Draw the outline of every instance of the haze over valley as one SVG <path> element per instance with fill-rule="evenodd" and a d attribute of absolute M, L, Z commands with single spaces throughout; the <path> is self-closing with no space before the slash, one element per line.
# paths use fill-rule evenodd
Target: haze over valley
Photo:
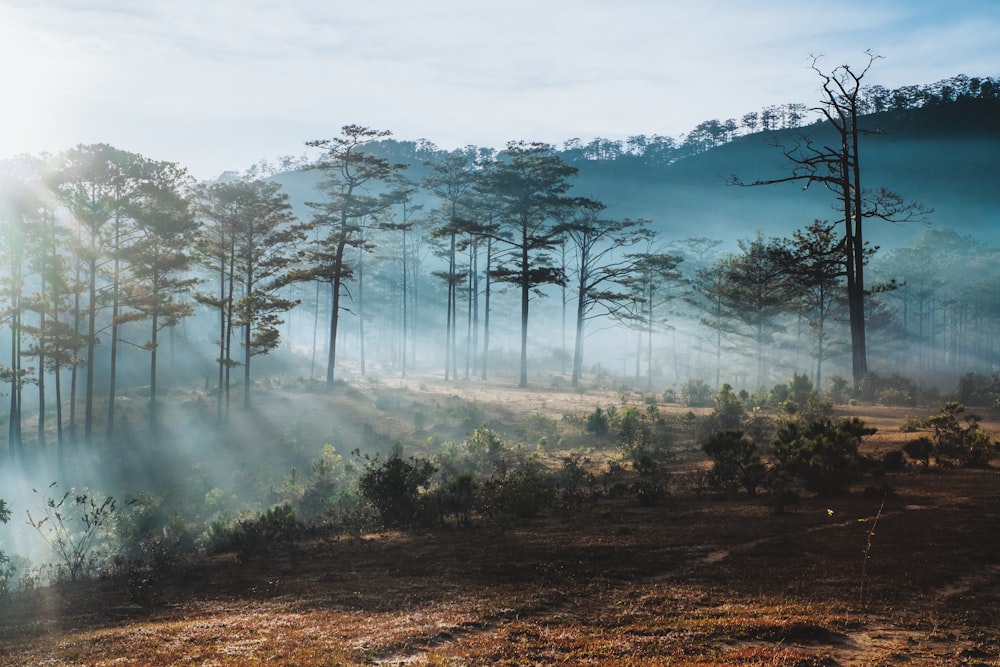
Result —
<path fill-rule="evenodd" d="M 1000 146 L 1000 77 L 894 64 L 862 48 L 849 61 L 810 55 L 800 101 L 760 99 L 760 89 L 786 92 L 783 70 L 744 72 L 715 117 L 676 130 L 622 129 L 632 85 L 605 83 L 606 100 L 590 109 L 575 95 L 603 70 L 582 54 L 577 69 L 536 57 L 537 27 L 525 30 L 516 62 L 536 78 L 522 81 L 503 66 L 477 101 L 521 99 L 526 134 L 484 144 L 514 114 L 479 111 L 477 135 L 464 140 L 435 117 L 478 112 L 446 94 L 457 80 L 472 86 L 484 61 L 438 63 L 440 114 L 396 79 L 372 77 L 361 91 L 346 87 L 334 117 L 365 107 L 372 115 L 321 126 L 289 96 L 283 112 L 245 93 L 281 123 L 230 115 L 241 134 L 239 150 L 211 158 L 178 141 L 178 160 L 158 153 L 171 123 L 142 127 L 157 155 L 83 131 L 79 143 L 53 148 L 59 112 L 26 113 L 73 86 L 40 57 L 11 81 L 28 95 L 0 124 L 25 128 L 0 153 L 0 418 L 0 664 L 63 664 L 645 664 L 991 664 L 1000 653 L 1000 570 L 993 542 L 1000 429 L 1000 221 L 996 169 Z M 156 26 L 164 8 L 52 7 L 15 3 L 0 10 L 8 52 L 29 55 L 73 16 L 95 30 L 83 63 L 118 62 L 124 87 L 132 70 L 112 55 L 146 35 L 150 54 L 176 54 L 178 71 L 161 75 L 166 92 L 190 66 L 181 33 L 210 69 L 248 77 L 234 53 L 257 62 L 257 75 L 335 51 L 364 73 L 377 44 L 388 63 L 406 54 L 401 19 L 270 7 L 257 52 L 239 34 L 213 43 L 210 15 L 200 33 Z M 215 167 L 256 147 L 254 128 L 296 125 L 302 136 L 283 155 L 234 170 Z M 982 63 L 979 33 L 958 14 L 938 27 L 966 37 L 967 62 Z M 173 95 L 155 96 L 143 83 L 135 93 L 159 114 L 187 120 Z M 857 30 L 901 29 L 905 16 L 872 10 Z M 390 91 L 397 107 L 418 108 L 399 134 L 387 125 Z M 604 10 L 587 2 L 571 24 L 591 31 Z M 434 3 L 412 22 L 440 29 L 449 15 Z M 330 29 L 322 44 L 304 42 L 303 16 Z M 417 79 L 444 52 L 410 52 Z M 270 89 L 276 98 L 306 71 L 324 85 L 315 62 Z M 600 127 L 611 137 L 531 137 Z M 754 31 L 726 29 L 704 39 L 755 40 Z M 439 146 L 413 128 L 420 117 L 445 136 Z M 204 103 L 219 98 L 193 79 L 191 93 Z M 100 107 L 80 89 L 80 117 Z M 395 39 L 361 40 L 377 24 Z M 729 7 L 743 21 L 777 20 Z M 635 61 L 634 77 L 650 82 L 648 64 Z M 705 18 L 676 7 L 678 24 Z M 276 140 L 261 132 L 259 154 Z"/>

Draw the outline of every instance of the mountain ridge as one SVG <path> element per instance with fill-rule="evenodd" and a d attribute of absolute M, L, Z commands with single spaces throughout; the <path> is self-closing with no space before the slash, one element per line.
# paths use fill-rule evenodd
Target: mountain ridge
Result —
<path fill-rule="evenodd" d="M 819 143 L 831 131 L 820 122 L 808 126 L 743 135 L 698 153 L 664 163 L 625 153 L 613 159 L 587 159 L 568 151 L 555 151 L 579 170 L 571 192 L 605 202 L 609 217 L 648 218 L 665 242 L 700 236 L 718 239 L 735 248 L 736 240 L 753 236 L 759 230 L 768 236 L 786 236 L 817 219 L 838 219 L 835 196 L 816 185 L 804 191 L 799 182 L 751 188 L 731 185 L 733 175 L 748 183 L 787 175 L 791 168 L 779 145 L 790 145 L 807 135 Z M 885 111 L 860 117 L 866 132 L 861 144 L 862 178 L 866 188 L 884 187 L 933 210 L 926 224 L 952 229 L 991 244 L 1000 241 L 1000 203 L 994 195 L 1000 182 L 996 169 L 1000 150 L 1000 99 L 962 99 L 915 108 Z M 311 215 L 305 202 L 319 200 L 318 173 L 307 170 L 274 175 L 291 197 L 300 216 Z M 917 222 L 901 225 L 871 221 L 867 234 L 872 242 L 887 248 L 907 243 L 926 226 Z M 415 143 L 388 139 L 372 149 L 395 158 L 409 150 L 415 158 L 424 155 Z M 427 168 L 417 161 L 410 161 L 409 176 L 417 181 Z M 426 206 L 435 204 L 426 196 Z"/>

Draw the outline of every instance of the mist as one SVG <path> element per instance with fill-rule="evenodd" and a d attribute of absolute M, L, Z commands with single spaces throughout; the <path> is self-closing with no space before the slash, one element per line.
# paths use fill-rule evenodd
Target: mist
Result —
<path fill-rule="evenodd" d="M 65 493 L 116 498 L 125 521 L 106 530 L 135 530 L 141 519 L 161 538 L 195 551 L 226 525 L 303 498 L 319 479 L 337 489 L 326 499 L 346 497 L 371 458 L 396 450 L 431 455 L 447 443 L 462 442 L 486 418 L 479 406 L 456 395 L 469 387 L 537 392 L 639 391 L 667 403 L 685 404 L 696 388 L 762 394 L 800 375 L 822 392 L 851 382 L 851 337 L 842 296 L 834 297 L 821 329 L 798 295 L 755 311 L 730 279 L 727 310 L 713 313 L 707 277 L 720 276 L 754 244 L 780 246 L 812 222 L 836 219 L 836 202 L 822 188 L 730 186 L 734 173 L 747 180 L 774 178 L 788 170 L 778 146 L 827 129 L 789 114 L 783 124 L 763 131 L 747 116 L 742 125 L 706 121 L 683 140 L 653 137 L 493 149 L 441 150 L 426 142 L 398 141 L 381 134 L 364 146 L 363 159 L 388 170 L 349 196 L 320 158 L 193 185 L 180 168 L 98 144 L 52 158 L 27 158 L 5 162 L 4 239 L 9 322 L 0 333 L 9 399 L 1 415 L 9 425 L 0 491 L 13 517 L 0 531 L 0 551 L 25 557 L 32 568 L 53 562 L 40 533 L 25 523 Z M 928 216 L 905 225 L 869 220 L 868 306 L 870 376 L 864 398 L 912 405 L 950 395 L 962 377 L 984 382 L 997 373 L 1000 269 L 992 164 L 999 143 L 995 97 L 929 99 L 865 116 L 879 132 L 866 140 L 865 181 L 925 205 Z M 593 270 L 609 273 L 582 313 L 582 375 L 572 387 L 579 288 L 572 280 L 581 260 L 550 227 L 581 199 L 599 203 L 603 220 L 642 219 L 642 235 L 626 241 Z M 564 206 L 526 210 L 522 218 L 533 226 L 530 265 L 518 266 L 519 247 L 502 179 L 489 180 L 517 158 L 516 148 L 560 169 L 559 187 L 538 200 Z M 91 151 L 146 170 L 127 206 L 109 196 L 81 208 L 79 192 L 108 185 L 81 157 Z M 676 268 L 657 277 L 654 293 L 637 292 L 636 258 L 644 253 Z M 433 182 L 435 166 L 457 160 L 461 193 L 449 200 Z M 344 233 L 338 265 L 329 258 L 335 218 L 357 218 Z M 262 202 L 276 212 L 271 237 L 254 237 Z M 256 196 L 243 219 L 220 206 Z M 95 224 L 93 210 L 117 206 L 116 213 Z M 336 358 L 331 362 L 331 320 L 337 319 Z M 234 242 L 240 223 L 248 229 L 245 249 Z M 258 272 L 267 253 L 269 275 Z"/>

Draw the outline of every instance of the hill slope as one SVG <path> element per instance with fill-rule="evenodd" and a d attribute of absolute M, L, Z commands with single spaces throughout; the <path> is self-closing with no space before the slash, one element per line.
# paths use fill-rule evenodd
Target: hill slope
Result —
<path fill-rule="evenodd" d="M 834 196 L 818 187 L 804 192 L 798 184 L 743 189 L 726 184 L 734 173 L 747 182 L 786 175 L 789 166 L 778 145 L 790 145 L 803 133 L 820 142 L 830 130 L 815 126 L 745 136 L 711 150 L 666 165 L 627 154 L 614 160 L 571 160 L 580 172 L 574 183 L 575 193 L 596 198 L 608 205 L 610 216 L 650 218 L 668 241 L 696 236 L 711 237 L 733 245 L 736 239 L 750 237 L 759 229 L 768 235 L 784 236 L 816 219 L 837 219 Z M 865 116 L 864 128 L 878 133 L 865 136 L 862 144 L 863 180 L 870 188 L 885 187 L 935 210 L 929 224 L 949 228 L 992 244 L 1000 238 L 1000 204 L 994 195 L 999 183 L 996 168 L 1000 147 L 1000 100 L 965 100 L 957 102 Z M 303 218 L 311 214 L 305 202 L 321 198 L 315 189 L 319 174 L 306 171 L 278 175 Z M 868 229 L 869 240 L 885 247 L 905 244 L 924 228 L 919 224 L 899 226 L 873 222 Z M 425 171 L 419 156 L 410 160 L 410 177 L 418 181 Z M 406 142 L 390 142 L 389 150 L 398 151 Z M 435 205 L 429 198 L 423 204 Z"/>

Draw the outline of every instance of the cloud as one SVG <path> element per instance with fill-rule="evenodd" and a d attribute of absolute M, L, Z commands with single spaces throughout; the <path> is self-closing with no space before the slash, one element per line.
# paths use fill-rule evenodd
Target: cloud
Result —
<path fill-rule="evenodd" d="M 331 135 L 344 123 L 356 122 L 393 130 L 402 139 L 426 137 L 445 147 L 468 144 L 501 145 L 508 139 L 526 138 L 557 142 L 573 137 L 622 137 L 637 133 L 680 135 L 705 119 L 735 117 L 769 104 L 813 101 L 818 87 L 808 56 L 823 53 L 828 64 L 859 63 L 867 47 L 887 57 L 872 70 L 872 81 L 891 86 L 926 82 L 959 73 L 992 74 L 1000 7 L 992 3 L 952 3 L 943 12 L 936 2 L 846 0 L 836 7 L 798 2 L 745 3 L 728 0 L 652 3 L 645 0 L 521 0 L 468 2 L 456 0 L 345 2 L 233 0 L 155 0 L 128 4 L 110 0 L 68 0 L 60 2 L 12 2 L 0 11 L 9 33 L 30 36 L 30 56 L 39 76 L 18 79 L 35 123 L 30 137 L 51 151 L 81 141 L 105 141 L 187 164 L 204 177 L 280 153 L 300 153 L 305 139 Z M 0 141 L 27 149 L 25 139 L 5 129 Z"/>

